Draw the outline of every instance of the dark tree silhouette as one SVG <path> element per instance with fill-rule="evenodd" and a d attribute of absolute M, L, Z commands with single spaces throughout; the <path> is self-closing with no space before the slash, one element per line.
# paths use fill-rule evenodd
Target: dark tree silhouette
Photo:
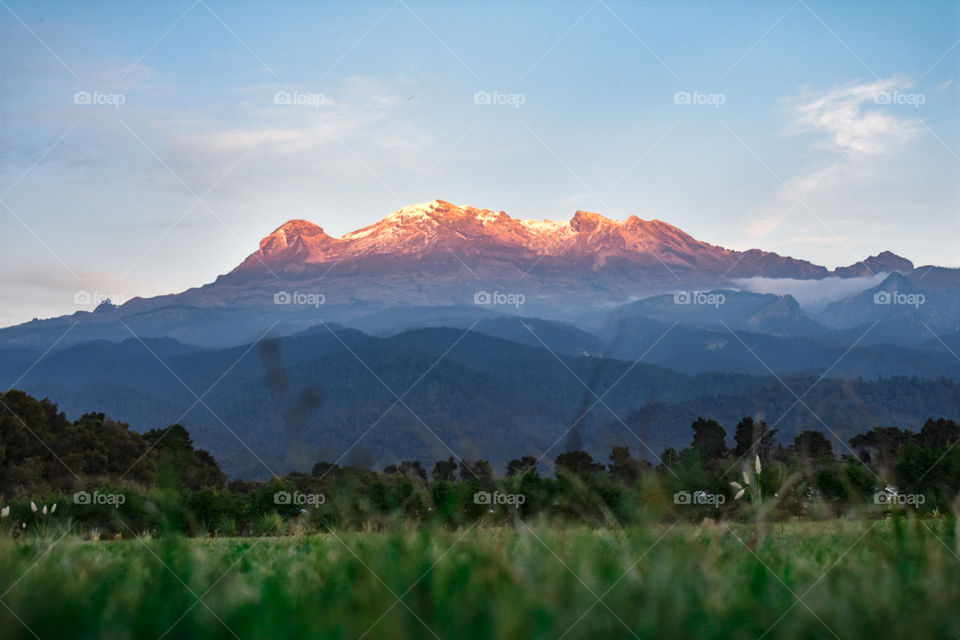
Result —
<path fill-rule="evenodd" d="M 583 475 L 587 475 L 599 472 L 604 470 L 604 465 L 596 462 L 587 452 L 581 451 L 571 451 L 558 455 L 555 462 L 557 473 L 565 473 Z"/>
<path fill-rule="evenodd" d="M 451 455 L 446 461 L 442 460 L 436 462 L 431 473 L 433 481 L 439 481 L 452 482 L 456 480 L 456 473 L 458 466 L 458 464 Z"/>
<path fill-rule="evenodd" d="M 714 460 L 725 458 L 728 452 L 725 442 L 726 433 L 722 426 L 715 420 L 699 417 L 691 426 L 694 432 L 692 448 L 698 451 L 705 460 Z"/>
<path fill-rule="evenodd" d="M 776 429 L 771 431 L 764 420 L 756 421 L 750 416 L 744 418 L 737 424 L 734 437 L 735 444 L 734 455 L 738 457 L 757 455 L 764 459 L 768 459 L 775 445 Z"/>
<path fill-rule="evenodd" d="M 831 444 L 821 431 L 807 430 L 796 436 L 793 447 L 795 452 L 799 455 L 802 460 L 817 460 L 833 457 L 833 449 Z"/>
<path fill-rule="evenodd" d="M 918 440 L 922 446 L 931 447 L 947 447 L 959 441 L 960 441 L 960 426 L 952 420 L 941 418 L 937 420 L 928 419 L 921 429 Z"/>
<path fill-rule="evenodd" d="M 493 468 L 487 460 L 478 460 L 472 463 L 462 459 L 460 466 L 460 476 L 461 480 L 468 481 L 474 479 L 488 479 L 493 477 Z"/>
<path fill-rule="evenodd" d="M 890 469 L 901 448 L 912 438 L 914 434 L 896 427 L 877 427 L 866 433 L 858 435 L 850 439 L 851 446 L 857 453 L 858 457 L 866 463 L 885 469 Z"/>
<path fill-rule="evenodd" d="M 628 446 L 614 446 L 610 455 L 611 464 L 608 465 L 609 469 L 611 475 L 625 481 L 631 482 L 636 480 L 640 477 L 642 470 L 642 463 L 632 457 Z"/>
<path fill-rule="evenodd" d="M 506 476 L 524 475 L 528 474 L 534 476 L 538 475 L 538 462 L 536 458 L 531 456 L 524 456 L 519 459 L 515 459 L 508 462 L 506 469 Z"/>

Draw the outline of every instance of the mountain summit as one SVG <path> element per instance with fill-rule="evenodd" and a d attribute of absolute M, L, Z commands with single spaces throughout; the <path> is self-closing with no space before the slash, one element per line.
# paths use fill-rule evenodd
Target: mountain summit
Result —
<path fill-rule="evenodd" d="M 679 272 L 741 277 L 760 275 L 772 277 L 821 278 L 830 274 L 826 269 L 810 263 L 754 249 L 742 253 L 699 241 L 681 230 L 660 220 L 645 220 L 635 216 L 618 222 L 595 212 L 577 211 L 568 222 L 514 219 L 504 212 L 458 206 L 446 201 L 436 200 L 399 209 L 380 221 L 337 238 L 327 235 L 321 227 L 303 220 L 290 220 L 261 241 L 259 248 L 231 273 L 248 274 L 265 270 L 301 273 L 316 265 L 435 259 L 458 260 L 472 270 L 471 258 L 512 262 L 527 267 L 533 262 L 561 263 L 594 271 L 612 264 L 653 267 L 680 278 Z"/>
<path fill-rule="evenodd" d="M 884 251 L 875 256 L 871 256 L 864 260 L 847 267 L 838 267 L 834 272 L 841 277 L 868 277 L 882 272 L 907 274 L 913 271 L 914 267 L 912 262 L 889 251 Z"/>
<path fill-rule="evenodd" d="M 401 208 L 370 225 L 334 238 L 313 222 L 295 218 L 275 228 L 239 266 L 210 283 L 175 294 L 132 299 L 119 306 L 109 305 L 0 330 L 0 346 L 51 345 L 69 329 L 68 343 L 93 339 L 128 339 L 131 329 L 139 336 L 175 338 L 197 344 L 231 345 L 258 339 L 267 330 L 288 334 L 315 326 L 320 321 L 376 331 L 423 326 L 468 326 L 481 317 L 516 315 L 565 322 L 592 329 L 602 324 L 612 309 L 654 296 L 662 297 L 669 313 L 699 323 L 704 309 L 694 308 L 692 292 L 726 291 L 728 325 L 775 335 L 806 335 L 818 332 L 788 296 L 732 296 L 750 278 L 825 280 L 825 289 L 835 289 L 840 279 L 889 273 L 922 283 L 925 291 L 939 294 L 920 309 L 927 325 L 948 331 L 957 330 L 953 291 L 960 291 L 960 270 L 919 267 L 887 251 L 835 271 L 812 263 L 756 249 L 737 251 L 706 243 L 665 222 L 632 216 L 618 221 L 592 211 L 577 211 L 566 221 L 516 219 L 504 213 L 436 200 Z M 869 304 L 862 313 L 836 304 L 825 312 L 828 322 L 851 328 L 859 319 L 902 310 L 894 304 L 875 309 L 872 301 L 853 297 L 847 303 L 859 307 Z M 749 322 L 734 321 L 737 308 L 762 297 L 763 309 L 751 311 Z M 855 291 L 859 285 L 853 282 L 839 288 Z"/>

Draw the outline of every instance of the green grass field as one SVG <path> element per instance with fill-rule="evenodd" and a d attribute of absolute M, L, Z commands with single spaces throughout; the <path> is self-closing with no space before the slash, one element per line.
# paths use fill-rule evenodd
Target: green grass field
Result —
<path fill-rule="evenodd" d="M 960 638 L 960 559 L 952 520 L 891 520 L 771 523 L 763 536 L 750 524 L 658 525 L 617 530 L 517 523 L 515 527 L 478 526 L 456 530 L 424 530 L 405 524 L 384 532 L 339 532 L 293 537 L 188 539 L 174 536 L 94 542 L 55 532 L 33 538 L 0 541 L 0 626 L 3 638 L 297 638 L 667 638 Z"/>

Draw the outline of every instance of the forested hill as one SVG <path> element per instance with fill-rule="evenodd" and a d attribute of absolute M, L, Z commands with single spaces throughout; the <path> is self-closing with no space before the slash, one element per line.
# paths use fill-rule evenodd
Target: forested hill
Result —
<path fill-rule="evenodd" d="M 576 355 L 457 329 L 420 329 L 385 338 L 325 325 L 301 334 L 222 350 L 199 349 L 168 339 L 86 343 L 50 353 L 18 381 L 17 387 L 38 397 L 55 398 L 70 419 L 101 411 L 141 433 L 182 422 L 200 447 L 212 453 L 231 477 L 262 478 L 296 469 L 307 470 L 317 459 L 379 469 L 399 459 L 432 461 L 451 455 L 487 459 L 499 467 L 520 454 L 551 458 L 571 446 L 601 456 L 615 444 L 629 444 L 640 453 L 684 445 L 689 424 L 700 415 L 713 416 L 729 428 L 745 414 L 765 419 L 789 439 L 804 429 L 835 432 L 844 439 L 879 426 L 895 425 L 916 429 L 930 416 L 960 417 L 960 385 L 947 379 L 893 378 L 851 381 L 814 376 L 781 377 L 724 373 L 689 375 L 645 363 Z M 0 380 L 16 380 L 27 366 L 7 358 Z"/>

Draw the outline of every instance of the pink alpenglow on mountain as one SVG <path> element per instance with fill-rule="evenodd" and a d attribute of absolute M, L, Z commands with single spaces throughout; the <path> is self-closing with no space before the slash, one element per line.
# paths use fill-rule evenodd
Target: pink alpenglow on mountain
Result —
<path fill-rule="evenodd" d="M 484 269 L 483 260 L 511 263 L 526 270 L 534 262 L 556 267 L 573 267 L 595 271 L 610 267 L 648 267 L 670 277 L 711 274 L 727 277 L 762 275 L 772 277 L 821 278 L 830 274 L 825 268 L 803 261 L 757 250 L 739 252 L 702 242 L 677 228 L 659 220 L 644 220 L 634 215 L 621 222 L 593 212 L 577 211 L 569 221 L 517 220 L 502 211 L 461 207 L 438 199 L 431 202 L 404 207 L 376 223 L 336 238 L 326 234 L 320 226 L 304 220 L 290 220 L 261 241 L 259 250 L 250 255 L 233 273 L 248 273 L 267 269 L 297 273 L 318 265 L 437 259 L 444 262 L 458 260 L 471 270 Z"/>

